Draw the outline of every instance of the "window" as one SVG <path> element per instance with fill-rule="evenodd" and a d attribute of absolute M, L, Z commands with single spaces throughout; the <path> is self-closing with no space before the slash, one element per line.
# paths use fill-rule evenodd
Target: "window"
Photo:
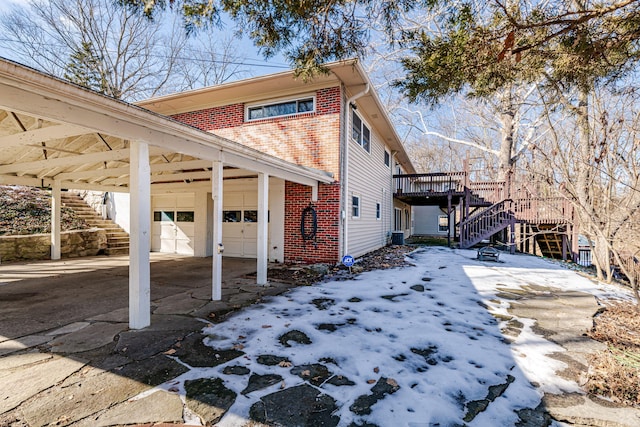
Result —
<path fill-rule="evenodd" d="M 176 218 L 177 222 L 194 222 L 194 212 L 192 211 L 178 211 L 176 214 Z"/>
<path fill-rule="evenodd" d="M 247 120 L 256 120 L 274 117 L 285 116 L 302 113 L 313 112 L 315 103 L 313 97 L 286 101 L 276 103 L 251 106 L 247 108 Z"/>
<path fill-rule="evenodd" d="M 154 221 L 157 222 L 173 222 L 174 220 L 174 212 L 172 211 L 154 211 Z"/>
<path fill-rule="evenodd" d="M 360 198 L 357 196 L 352 196 L 352 217 L 355 218 L 359 218 L 360 216 Z"/>
<path fill-rule="evenodd" d="M 438 218 L 438 231 L 441 232 L 448 232 L 449 230 L 449 223 L 447 215 L 439 215 Z"/>
<path fill-rule="evenodd" d="M 405 229 L 409 229 L 410 227 L 410 218 L 408 209 L 406 209 L 404 210 L 405 218 Z"/>
<path fill-rule="evenodd" d="M 378 201 L 376 204 L 376 219 L 379 220 L 381 219 L 381 205 Z"/>
<path fill-rule="evenodd" d="M 352 111 L 352 138 L 368 152 L 370 152 L 370 130 L 367 126 L 357 114 L 354 109 Z"/>
<path fill-rule="evenodd" d="M 224 211 L 223 214 L 223 222 L 240 222 L 241 218 L 241 211 L 239 210 L 232 210 L 234 211 L 228 210 L 230 211 Z"/>
<path fill-rule="evenodd" d="M 384 155 L 384 164 L 388 167 L 390 167 L 390 163 L 391 157 L 389 152 L 385 150 Z"/>
<path fill-rule="evenodd" d="M 258 222 L 258 211 L 256 210 L 245 210 L 244 213 L 244 222 Z"/>

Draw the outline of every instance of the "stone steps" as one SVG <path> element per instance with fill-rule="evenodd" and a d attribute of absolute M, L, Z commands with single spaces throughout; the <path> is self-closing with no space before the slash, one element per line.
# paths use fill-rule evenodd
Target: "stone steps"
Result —
<path fill-rule="evenodd" d="M 93 227 L 102 229 L 106 231 L 107 241 L 107 248 L 104 254 L 111 255 L 123 255 L 129 253 L 129 235 L 120 227 L 111 220 L 106 220 L 85 202 L 79 195 L 73 193 L 63 192 L 61 198 L 64 206 L 73 210 L 79 218 L 83 219 L 88 224 Z"/>

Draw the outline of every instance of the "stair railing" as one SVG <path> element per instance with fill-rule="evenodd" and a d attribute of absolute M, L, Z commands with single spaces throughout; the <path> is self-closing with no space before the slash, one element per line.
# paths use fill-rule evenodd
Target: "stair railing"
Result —
<path fill-rule="evenodd" d="M 472 215 L 468 218 L 460 222 L 460 248 L 468 248 L 510 225 L 513 221 L 514 217 L 512 210 L 512 201 L 509 199 L 505 199 L 490 206 L 483 210 Z"/>
<path fill-rule="evenodd" d="M 473 197 L 477 199 L 486 201 L 490 203 L 496 203 L 501 201 L 507 199 L 506 188 L 505 181 L 480 181 L 476 182 L 469 182 L 469 188 Z"/>

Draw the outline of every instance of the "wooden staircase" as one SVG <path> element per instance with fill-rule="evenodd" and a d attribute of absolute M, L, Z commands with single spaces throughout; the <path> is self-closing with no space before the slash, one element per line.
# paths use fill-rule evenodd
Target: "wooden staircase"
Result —
<path fill-rule="evenodd" d="M 466 249 L 475 245 L 510 226 L 515 223 L 515 217 L 511 209 L 512 200 L 502 200 L 470 216 L 466 219 L 460 222 L 460 248 Z"/>
<path fill-rule="evenodd" d="M 121 255 L 129 253 L 129 235 L 121 228 L 111 220 L 105 219 L 90 206 L 78 195 L 74 193 L 64 192 L 61 195 L 63 205 L 74 210 L 75 213 L 92 227 L 103 229 L 106 231 L 107 241 L 107 248 L 104 253 L 107 255 Z"/>

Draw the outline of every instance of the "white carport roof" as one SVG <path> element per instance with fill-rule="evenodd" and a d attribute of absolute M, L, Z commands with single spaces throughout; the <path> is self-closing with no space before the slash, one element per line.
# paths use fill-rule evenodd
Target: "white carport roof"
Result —
<path fill-rule="evenodd" d="M 57 180 L 62 188 L 128 192 L 129 182 L 130 140 L 149 144 L 151 184 L 201 181 L 210 179 L 211 160 L 220 160 L 227 166 L 263 173 L 307 185 L 316 186 L 318 182 L 331 182 L 332 178 L 328 173 L 296 165 L 237 143 L 183 124 L 140 107 L 105 96 L 15 63 L 0 58 L 0 184 L 10 184 L 49 187 Z M 225 173 L 237 175 L 245 172 L 225 169 Z"/>
<path fill-rule="evenodd" d="M 258 175 L 258 232 L 257 283 L 267 284 L 267 247 L 268 177 L 273 176 L 312 187 L 312 197 L 317 197 L 318 182 L 328 183 L 334 180 L 329 174 L 290 163 L 240 144 L 194 128 L 136 106 L 97 93 L 15 63 L 0 58 L 0 184 L 52 187 L 52 259 L 60 258 L 60 189 L 74 189 L 129 192 L 131 196 L 130 218 L 129 323 L 132 328 L 144 328 L 150 324 L 150 273 L 149 269 L 150 195 L 153 186 L 180 186 L 184 192 L 188 183 L 210 181 L 214 206 L 213 233 L 214 247 L 222 248 L 222 180 L 225 174 L 231 176 Z M 222 249 L 212 256 L 212 299 L 221 299 Z"/>

